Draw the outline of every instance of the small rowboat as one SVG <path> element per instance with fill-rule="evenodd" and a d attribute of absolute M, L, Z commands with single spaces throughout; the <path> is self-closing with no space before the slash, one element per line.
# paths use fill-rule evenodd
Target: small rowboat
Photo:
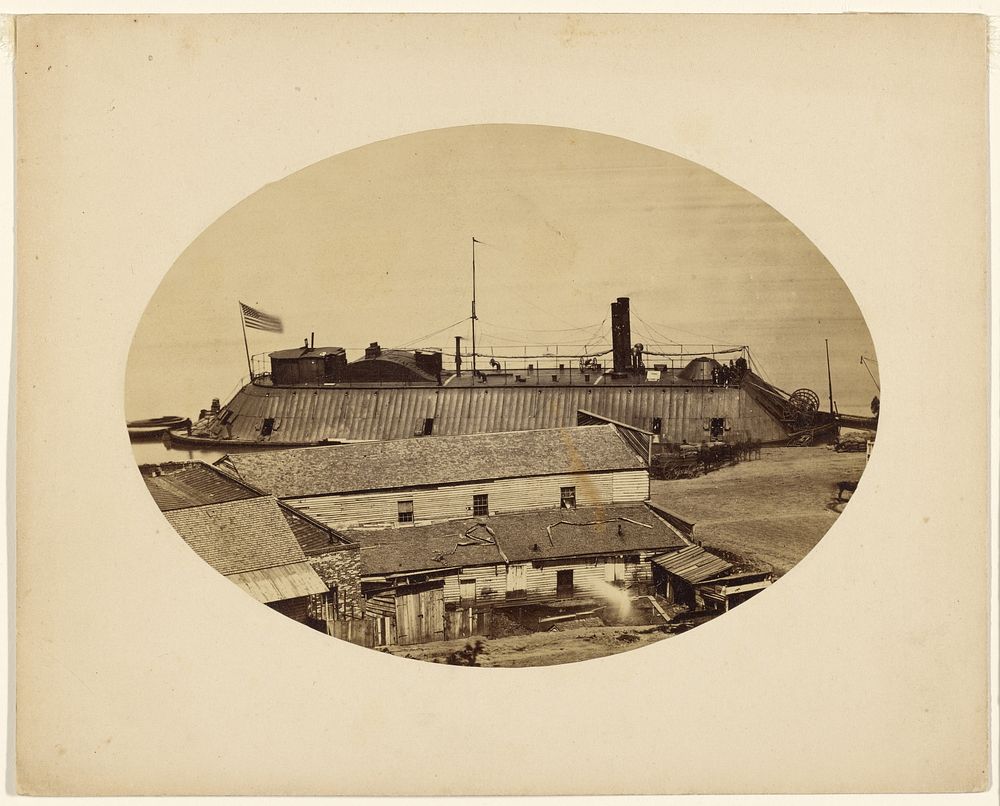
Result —
<path fill-rule="evenodd" d="M 161 438 L 169 429 L 187 426 L 191 421 L 187 418 L 176 416 L 163 416 L 149 419 L 128 421 L 127 426 L 130 440 L 148 440 Z"/>

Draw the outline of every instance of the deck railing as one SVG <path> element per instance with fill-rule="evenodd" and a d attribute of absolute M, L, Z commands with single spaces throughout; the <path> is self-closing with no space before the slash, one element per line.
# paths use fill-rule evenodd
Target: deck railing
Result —
<path fill-rule="evenodd" d="M 614 369 L 610 350 L 596 350 L 585 345 L 537 346 L 522 346 L 517 352 L 511 348 L 498 347 L 476 353 L 476 371 L 473 375 L 471 352 L 461 353 L 461 374 L 455 374 L 454 354 L 443 353 L 443 365 L 442 386 L 504 386 L 541 385 L 592 386 Z M 731 358 L 746 354 L 746 348 L 723 345 L 647 345 L 640 356 L 648 378 L 655 379 L 658 366 L 672 373 L 682 369 L 698 356 L 714 357 L 724 363 Z M 388 384 L 403 386 L 430 386 L 433 382 L 400 380 L 395 372 L 382 374 L 377 367 L 374 379 L 352 385 L 362 386 Z M 269 354 L 263 353 L 251 356 L 254 381 L 267 383 L 271 376 Z"/>

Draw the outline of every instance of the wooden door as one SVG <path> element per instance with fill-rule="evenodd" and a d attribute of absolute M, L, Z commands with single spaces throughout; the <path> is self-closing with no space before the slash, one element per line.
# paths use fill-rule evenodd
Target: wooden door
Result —
<path fill-rule="evenodd" d="M 444 610 L 443 585 L 422 585 L 397 589 L 396 602 L 396 622 L 397 642 L 401 645 L 406 645 L 444 639 Z"/>
<path fill-rule="evenodd" d="M 460 578 L 460 599 L 463 604 L 474 602 L 476 597 L 476 582 L 475 578 Z"/>
<path fill-rule="evenodd" d="M 507 569 L 507 575 L 506 598 L 512 599 L 526 598 L 527 563 L 510 564 Z"/>
<path fill-rule="evenodd" d="M 557 570 L 557 588 L 556 592 L 558 596 L 572 596 L 574 591 L 573 574 L 573 569 Z"/>

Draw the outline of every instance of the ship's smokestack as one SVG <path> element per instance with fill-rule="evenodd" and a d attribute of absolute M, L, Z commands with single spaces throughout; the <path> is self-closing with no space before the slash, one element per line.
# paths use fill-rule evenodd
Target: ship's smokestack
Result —
<path fill-rule="evenodd" d="M 628 297 L 620 297 L 611 304 L 613 356 L 613 370 L 617 373 L 623 373 L 628 372 L 632 365 L 631 354 L 630 309 L 630 302 Z"/>

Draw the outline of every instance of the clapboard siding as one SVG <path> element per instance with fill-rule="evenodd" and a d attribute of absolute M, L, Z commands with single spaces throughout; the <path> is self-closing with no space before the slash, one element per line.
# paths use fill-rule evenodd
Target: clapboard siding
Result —
<path fill-rule="evenodd" d="M 454 600 L 449 600 L 449 587 L 446 582 L 445 601 L 459 601 L 459 577 L 465 579 L 476 579 L 476 604 L 504 601 L 506 597 L 506 565 L 491 565 L 466 568 L 462 569 L 461 574 L 455 576 L 455 584 L 453 590 Z"/>
<path fill-rule="evenodd" d="M 625 472 L 615 473 L 612 478 L 612 494 L 614 503 L 619 503 L 643 501 L 649 498 L 649 474 L 645 471 L 629 473 Z"/>
<path fill-rule="evenodd" d="M 568 560 L 557 564 L 547 564 L 541 568 L 528 568 L 527 573 L 527 595 L 529 599 L 536 597 L 555 597 L 557 593 L 557 572 L 561 570 L 573 570 L 573 595 L 587 595 L 603 585 L 605 581 L 605 562 L 603 558 L 596 561 L 591 560 L 577 561 Z"/>
<path fill-rule="evenodd" d="M 413 500 L 414 524 L 472 516 L 473 495 L 485 494 L 489 495 L 489 511 L 491 515 L 559 507 L 562 487 L 576 487 L 576 504 L 581 507 L 618 503 L 637 503 L 648 499 L 649 478 L 646 470 L 595 472 L 509 479 L 426 488 L 285 499 L 294 508 L 333 528 L 345 528 L 361 526 L 392 526 L 398 524 L 398 501 Z"/>
<path fill-rule="evenodd" d="M 610 567 L 616 560 L 614 556 L 596 558 L 584 558 L 554 563 L 546 563 L 540 568 L 532 567 L 527 570 L 527 595 L 522 603 L 531 604 L 557 597 L 557 572 L 561 570 L 574 570 L 574 596 L 584 597 L 598 595 L 598 589 L 602 587 L 613 577 L 613 571 Z M 623 584 L 626 588 L 651 584 L 652 580 L 652 572 L 650 558 L 658 552 L 643 552 L 638 557 L 638 562 L 635 554 L 626 555 Z"/>

